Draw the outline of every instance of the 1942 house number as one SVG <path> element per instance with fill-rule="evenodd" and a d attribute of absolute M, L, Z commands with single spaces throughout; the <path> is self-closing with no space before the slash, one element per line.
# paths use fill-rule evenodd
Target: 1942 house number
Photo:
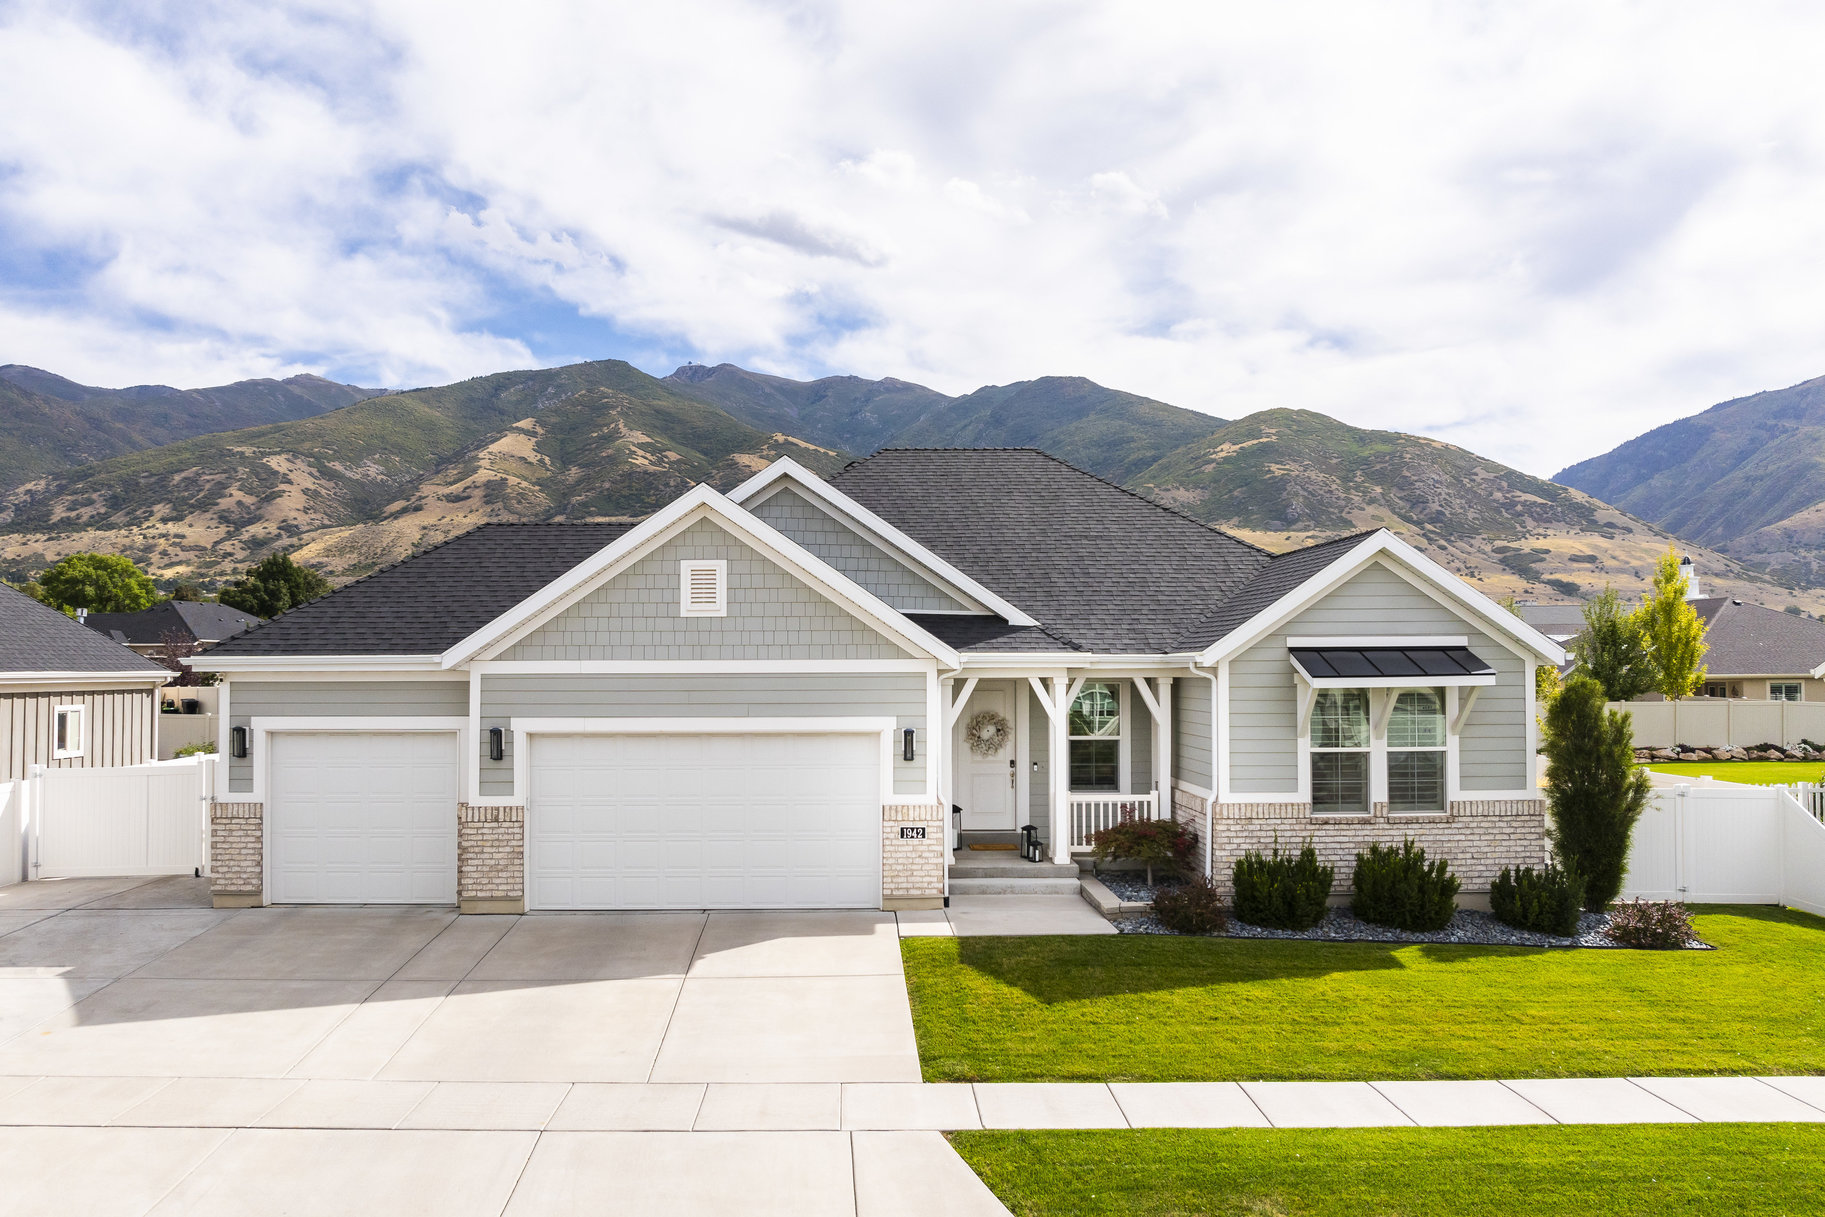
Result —
<path fill-rule="evenodd" d="M 901 826 L 900 831 L 900 838 L 921 840 L 926 838 L 927 829 L 923 826 Z"/>

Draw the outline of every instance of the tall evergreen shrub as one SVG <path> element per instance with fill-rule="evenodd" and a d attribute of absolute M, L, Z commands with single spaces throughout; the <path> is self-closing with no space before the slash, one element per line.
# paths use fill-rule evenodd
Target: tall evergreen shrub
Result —
<path fill-rule="evenodd" d="M 1373 843 L 1367 853 L 1357 853 L 1352 882 L 1352 912 L 1364 921 L 1414 932 L 1427 932 L 1445 929 L 1455 913 L 1455 897 L 1461 886 L 1442 858 L 1428 863 L 1424 850 L 1408 837 L 1400 849 Z"/>
<path fill-rule="evenodd" d="M 1546 716 L 1547 792 L 1551 818 L 1550 835 L 1559 863 L 1584 878 L 1584 907 L 1591 911 L 1603 911 L 1621 891 L 1634 824 L 1643 811 L 1650 789 L 1646 773 L 1635 766 L 1631 716 L 1627 712 L 1607 710 L 1604 688 L 1590 676 L 1576 675 L 1569 680 Z"/>
<path fill-rule="evenodd" d="M 1297 855 L 1282 855 L 1276 840 L 1271 858 L 1252 850 L 1239 857 L 1233 866 L 1234 910 L 1237 919 L 1252 925 L 1289 930 L 1310 929 L 1323 919 L 1334 878 L 1334 868 L 1321 864 L 1309 839 Z"/>

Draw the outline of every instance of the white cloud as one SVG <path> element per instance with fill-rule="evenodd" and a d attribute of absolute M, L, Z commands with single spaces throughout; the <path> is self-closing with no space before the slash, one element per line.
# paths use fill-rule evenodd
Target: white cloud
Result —
<path fill-rule="evenodd" d="M 1825 314 L 1825 83 L 1811 62 L 1825 14 L 1810 5 L 1670 6 L 1205 5 L 874 3 L 460 4 L 427 0 L 145 8 L 0 7 L 0 308 L 1 356 L 101 384 L 156 379 L 192 384 L 309 368 L 366 369 L 387 383 L 425 383 L 563 356 L 631 353 L 659 372 L 667 359 L 732 360 L 787 374 L 895 375 L 953 392 L 1048 373 L 1075 374 L 1228 417 L 1275 405 L 1317 409 L 1359 424 L 1425 431 L 1543 473 L 1725 397 L 1825 374 L 1816 321 Z M 544 335 L 553 311 L 602 321 L 603 337 Z"/>

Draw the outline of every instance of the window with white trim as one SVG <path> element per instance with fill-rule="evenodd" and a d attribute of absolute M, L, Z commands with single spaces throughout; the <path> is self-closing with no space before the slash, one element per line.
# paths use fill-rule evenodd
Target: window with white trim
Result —
<path fill-rule="evenodd" d="M 1316 693 L 1311 716 L 1310 759 L 1312 810 L 1315 815 L 1369 815 L 1370 808 L 1371 740 L 1368 691 L 1356 689 L 1323 689 Z"/>
<path fill-rule="evenodd" d="M 1446 746 L 1445 696 L 1442 689 L 1416 689 L 1399 691 L 1390 712 L 1387 734 L 1388 776 L 1388 809 L 1390 813 L 1413 812 L 1443 812 L 1446 808 Z"/>
<path fill-rule="evenodd" d="M 1073 703 L 1068 714 L 1069 789 L 1078 792 L 1120 792 L 1120 752 L 1123 726 L 1118 689 L 1113 684 L 1091 683 L 1085 685 Z"/>
<path fill-rule="evenodd" d="M 1769 689 L 1769 700 L 1780 701 L 1798 702 L 1802 700 L 1801 692 L 1803 688 L 1799 682 L 1770 682 Z"/>
<path fill-rule="evenodd" d="M 680 613 L 686 617 L 721 617 L 727 615 L 727 562 L 723 560 L 687 560 L 680 563 Z"/>
<path fill-rule="evenodd" d="M 55 707 L 53 727 L 53 759 L 63 759 L 81 757 L 84 753 L 85 707 L 78 705 Z"/>

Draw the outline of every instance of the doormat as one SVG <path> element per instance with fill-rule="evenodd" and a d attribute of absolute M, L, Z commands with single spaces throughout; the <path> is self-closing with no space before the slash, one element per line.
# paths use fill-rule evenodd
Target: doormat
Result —
<path fill-rule="evenodd" d="M 968 848 L 973 851 L 1006 851 L 1011 852 L 1020 849 L 1019 845 L 1015 843 L 972 843 Z"/>

